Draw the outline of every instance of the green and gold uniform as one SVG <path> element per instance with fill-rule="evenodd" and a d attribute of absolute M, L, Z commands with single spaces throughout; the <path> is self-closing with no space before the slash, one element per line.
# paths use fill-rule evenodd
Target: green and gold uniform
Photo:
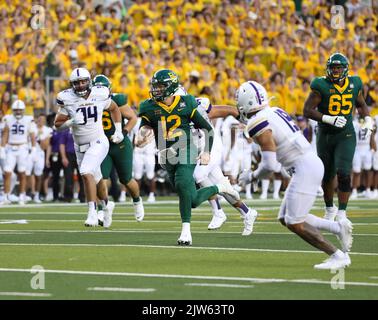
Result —
<path fill-rule="evenodd" d="M 140 105 L 139 114 L 141 118 L 141 123 L 140 127 L 146 125 L 152 128 L 154 132 L 156 144 L 161 156 L 170 152 L 165 152 L 168 148 L 172 148 L 177 154 L 171 157 L 164 163 L 164 167 L 167 171 L 170 182 L 178 194 L 180 211 L 182 222 L 190 222 L 191 216 L 191 209 L 199 205 L 210 197 L 218 193 L 218 188 L 214 186 L 196 189 L 193 173 L 197 162 L 198 151 L 193 142 L 190 123 L 193 122 L 196 128 L 202 128 L 210 134 L 205 149 L 210 152 L 212 145 L 213 130 L 210 124 L 201 116 L 197 110 L 197 103 L 194 97 L 190 95 L 184 96 L 175 96 L 172 104 L 168 106 L 153 99 L 144 100 Z"/>
<path fill-rule="evenodd" d="M 342 87 L 335 83 L 330 81 L 328 77 L 316 77 L 311 83 L 311 89 L 318 92 L 321 96 L 321 101 L 317 108 L 320 113 L 333 116 L 344 116 L 347 120 L 346 124 L 343 128 L 339 128 L 319 121 L 319 129 L 317 135 L 317 152 L 324 164 L 325 170 L 323 181 L 327 182 L 333 179 L 337 173 L 346 176 L 350 174 L 356 145 L 356 138 L 353 123 L 353 114 L 356 103 L 356 99 L 362 90 L 362 80 L 357 76 L 347 76 Z"/>
<path fill-rule="evenodd" d="M 113 165 L 114 164 L 116 170 L 120 181 L 122 184 L 127 185 L 132 178 L 133 152 L 133 148 L 130 140 L 128 137 L 126 132 L 124 132 L 124 139 L 121 143 L 117 144 L 113 143 L 109 138 L 115 133 L 115 126 L 113 121 L 109 112 L 105 110 L 103 113 L 103 118 L 102 118 L 104 133 L 108 137 L 109 141 L 109 150 L 107 155 L 101 165 L 101 169 L 102 173 L 104 179 L 108 179 Z M 112 99 L 117 105 L 119 107 L 126 105 L 127 101 L 127 96 L 123 94 L 113 93 L 111 94 Z M 122 126 L 124 123 L 124 118 L 122 118 Z"/>

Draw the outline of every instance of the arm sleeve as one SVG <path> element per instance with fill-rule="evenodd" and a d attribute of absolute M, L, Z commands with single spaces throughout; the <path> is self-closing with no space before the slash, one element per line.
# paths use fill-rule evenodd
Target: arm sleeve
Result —
<path fill-rule="evenodd" d="M 214 138 L 214 132 L 212 127 L 200 114 L 197 110 L 198 109 L 194 109 L 191 115 L 191 121 L 195 124 L 195 128 L 202 129 L 205 135 L 205 152 L 211 152 L 212 147 Z"/>

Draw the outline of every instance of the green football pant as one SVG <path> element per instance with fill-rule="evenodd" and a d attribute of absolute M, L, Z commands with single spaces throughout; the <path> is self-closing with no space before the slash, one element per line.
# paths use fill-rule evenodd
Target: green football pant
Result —
<path fill-rule="evenodd" d="M 110 142 L 109 148 L 109 152 L 104 160 L 101 165 L 101 169 L 102 173 L 104 179 L 109 179 L 110 175 L 113 164 L 114 164 L 116 170 L 120 181 L 122 184 L 127 185 L 132 178 L 133 160 L 133 150 L 132 145 L 129 138 L 126 135 L 124 139 L 120 144 L 115 144 Z"/>
<path fill-rule="evenodd" d="M 352 169 L 352 165 L 356 144 L 356 137 L 355 133 L 348 130 L 346 133 L 345 131 L 335 134 L 327 134 L 319 132 L 317 136 L 317 152 L 324 165 L 325 171 L 323 179 L 324 182 L 330 182 L 335 176 L 337 174 L 344 176 L 350 175 Z"/>
<path fill-rule="evenodd" d="M 179 198 L 179 207 L 181 218 L 183 223 L 191 221 L 191 209 L 198 206 L 212 196 L 218 193 L 218 188 L 215 186 L 205 187 L 197 190 L 193 176 L 193 173 L 195 168 L 195 164 L 181 164 L 171 165 L 167 164 L 166 167 L 168 174 L 169 179 L 172 185 L 178 194 Z"/>

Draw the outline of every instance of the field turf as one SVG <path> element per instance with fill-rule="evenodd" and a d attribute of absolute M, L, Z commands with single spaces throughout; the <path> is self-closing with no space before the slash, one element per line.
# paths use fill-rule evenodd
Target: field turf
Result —
<path fill-rule="evenodd" d="M 312 265 L 322 262 L 327 256 L 313 248 L 279 224 L 276 218 L 280 202 L 272 200 L 252 200 L 247 202 L 259 211 L 259 215 L 252 235 L 247 237 L 241 236 L 243 225 L 238 213 L 229 205 L 223 204 L 229 219 L 220 230 L 212 231 L 206 230 L 211 217 L 211 211 L 207 203 L 193 210 L 192 221 L 193 247 L 180 247 L 175 245 L 181 229 L 177 198 L 165 197 L 152 204 L 145 203 L 146 217 L 142 223 L 135 222 L 131 203 L 121 204 L 117 203 L 111 228 L 107 230 L 101 227 L 87 228 L 83 225 L 86 215 L 86 206 L 78 204 L 55 204 L 0 207 L 0 299 L 70 299 L 177 300 L 227 300 L 294 299 L 378 299 L 378 201 L 358 200 L 350 202 L 348 214 L 354 225 L 354 241 L 351 255 L 352 265 L 343 272 L 318 271 Z M 321 216 L 323 212 L 322 200 L 318 199 L 312 213 Z M 39 266 L 44 268 L 44 284 L 40 274 L 30 272 Z M 335 235 L 327 234 L 327 238 L 340 247 Z M 30 284 L 35 284 L 45 289 L 33 289 Z"/>

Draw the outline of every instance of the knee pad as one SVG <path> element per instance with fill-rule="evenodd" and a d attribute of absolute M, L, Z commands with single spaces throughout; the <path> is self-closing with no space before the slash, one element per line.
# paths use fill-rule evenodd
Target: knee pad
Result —
<path fill-rule="evenodd" d="M 339 191 L 344 192 L 351 192 L 351 180 L 350 175 L 349 175 L 338 173 L 337 175 L 338 187 Z"/>

